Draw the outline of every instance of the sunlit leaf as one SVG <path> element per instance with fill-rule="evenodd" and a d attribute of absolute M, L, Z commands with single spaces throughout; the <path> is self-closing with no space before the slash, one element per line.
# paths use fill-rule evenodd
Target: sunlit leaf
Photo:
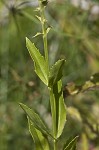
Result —
<path fill-rule="evenodd" d="M 49 146 L 47 137 L 45 135 L 44 136 L 40 130 L 36 129 L 32 121 L 28 118 L 28 122 L 29 128 L 30 133 L 33 139 L 37 150 L 49 150 Z"/>
<path fill-rule="evenodd" d="M 61 135 L 65 124 L 66 118 L 66 110 L 63 97 L 62 88 L 62 84 L 61 80 L 57 82 L 53 87 L 53 88 L 50 89 L 50 98 L 51 106 L 52 118 L 54 126 L 53 127 L 53 133 L 55 138 L 57 138 Z"/>
<path fill-rule="evenodd" d="M 47 77 L 48 73 L 47 69 L 48 69 L 46 65 L 46 63 L 44 57 L 40 54 L 39 50 L 35 47 L 34 43 L 32 43 L 27 37 L 26 40 L 26 45 L 30 54 L 30 55 L 34 62 L 35 66 L 35 71 L 36 73 L 43 82 L 47 85 L 48 83 L 48 78 Z"/>
<path fill-rule="evenodd" d="M 20 104 L 20 105 L 30 119 L 33 123 L 36 129 L 37 129 L 44 134 L 47 134 L 45 135 L 53 137 L 50 132 L 49 130 L 40 117 L 37 113 L 34 113 L 36 112 L 32 109 L 31 109 L 27 106 L 21 103 Z"/>

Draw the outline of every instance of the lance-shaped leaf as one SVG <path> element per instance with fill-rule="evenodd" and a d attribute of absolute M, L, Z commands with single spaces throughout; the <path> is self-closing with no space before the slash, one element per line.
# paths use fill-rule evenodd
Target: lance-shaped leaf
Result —
<path fill-rule="evenodd" d="M 50 87 L 57 83 L 57 81 L 59 81 L 62 77 L 62 72 L 65 61 L 63 58 L 62 60 L 58 60 L 51 68 L 49 74 L 49 87 Z"/>
<path fill-rule="evenodd" d="M 47 85 L 48 85 L 48 76 L 47 78 L 48 74 L 48 70 L 45 59 L 44 58 L 40 53 L 38 49 L 35 47 L 34 43 L 32 43 L 27 37 L 26 39 L 26 45 L 32 59 L 33 59 L 35 66 L 35 71 L 36 73 L 43 82 Z"/>
<path fill-rule="evenodd" d="M 63 150 L 76 150 L 76 145 L 78 136 L 76 136 L 76 137 L 72 139 L 73 138 L 69 138 L 66 142 L 64 146 Z"/>
<path fill-rule="evenodd" d="M 48 135 L 46 136 L 51 136 L 53 138 L 52 134 L 51 133 L 47 127 L 44 123 L 43 121 L 37 113 L 32 109 L 31 109 L 27 106 L 21 103 L 20 104 L 20 105 L 30 119 L 33 123 L 36 129 L 37 129 L 42 132 L 42 133 Z"/>
<path fill-rule="evenodd" d="M 37 130 L 32 122 L 29 118 L 28 116 L 28 120 L 29 130 L 31 135 L 33 139 L 37 150 L 49 150 L 49 146 L 47 137 L 44 135 L 38 130 Z"/>
<path fill-rule="evenodd" d="M 53 130 L 54 138 L 56 138 L 56 139 L 61 135 L 65 124 L 66 118 L 66 110 L 64 102 L 62 88 L 62 84 L 61 80 L 59 81 L 55 84 L 54 85 L 51 89 L 50 87 L 50 96 L 51 108 L 52 116 L 53 126 Z"/>

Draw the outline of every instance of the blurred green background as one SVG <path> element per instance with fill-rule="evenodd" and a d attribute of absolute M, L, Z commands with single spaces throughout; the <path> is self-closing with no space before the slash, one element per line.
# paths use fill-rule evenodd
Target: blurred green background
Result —
<path fill-rule="evenodd" d="M 65 141 L 71 136 L 79 135 L 78 144 L 77 143 L 78 150 L 99 150 L 99 1 L 94 1 L 78 0 L 79 4 L 75 1 L 63 0 L 49 0 L 48 5 L 46 8 L 46 15 L 48 22 L 48 26 L 51 26 L 51 30 L 48 36 L 49 56 L 49 60 L 51 65 L 57 60 L 63 58 L 67 60 L 64 68 L 63 85 L 64 94 L 65 102 L 67 106 L 67 120 L 61 140 L 59 144 L 59 149 L 61 149 L 62 141 Z M 23 111 L 19 106 L 19 102 L 26 104 L 32 108 L 35 108 L 45 120 L 50 127 L 51 118 L 49 104 L 49 95 L 47 90 L 45 86 L 41 82 L 36 75 L 34 71 L 33 63 L 29 55 L 25 45 L 25 36 L 32 40 L 40 50 L 43 55 L 43 50 L 42 37 L 40 36 L 33 38 L 36 33 L 41 31 L 41 26 L 35 15 L 39 14 L 35 10 L 38 5 L 37 1 L 35 0 L 24 1 L 20 0 L 0 0 L 0 71 L 0 139 L 0 150 L 27 150 L 34 149 L 34 144 L 28 130 L 27 121 L 26 116 Z M 81 92 L 75 92 L 76 87 L 82 88 L 85 84 L 85 91 Z M 92 77 L 93 78 L 97 79 L 91 82 Z M 91 77 L 94 73 L 96 75 Z"/>

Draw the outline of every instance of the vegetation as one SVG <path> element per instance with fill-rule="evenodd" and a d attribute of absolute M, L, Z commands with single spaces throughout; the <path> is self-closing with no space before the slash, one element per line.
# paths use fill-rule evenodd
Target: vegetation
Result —
<path fill-rule="evenodd" d="M 99 32 L 98 34 L 99 19 L 98 18 L 90 20 L 90 11 L 84 11 L 80 8 L 76 8 L 71 5 L 68 1 L 57 1 L 49 2 L 46 8 L 46 17 L 48 21 L 46 26 L 48 29 L 51 28 L 48 38 L 49 60 L 51 66 L 59 59 L 66 59 L 66 63 L 64 65 L 63 73 L 64 75 L 62 79 L 63 87 L 63 93 L 65 101 L 67 108 L 67 121 L 63 133 L 59 139 L 58 143 L 58 148 L 61 149 L 64 143 L 70 138 L 79 135 L 77 145 L 77 149 L 86 150 L 94 149 L 97 150 L 99 149 L 99 121 L 98 117 L 99 111 L 99 103 L 98 99 L 99 95 L 99 53 L 98 51 L 99 47 Z M 0 3 L 0 42 L 0 66 L 1 70 L 0 77 L 0 116 L 2 116 L 0 120 L 0 146 L 1 150 L 12 149 L 16 150 L 29 149 L 33 149 L 34 145 L 31 137 L 28 131 L 27 124 L 27 119 L 24 112 L 20 108 L 18 104 L 19 102 L 24 103 L 30 107 L 35 108 L 48 127 L 51 127 L 50 122 L 51 117 L 49 101 L 48 95 L 49 95 L 47 88 L 40 82 L 38 78 L 33 71 L 33 64 L 27 51 L 25 44 L 25 37 L 29 37 L 35 44 L 40 50 L 40 53 L 44 56 L 42 41 L 41 36 L 43 35 L 33 38 L 37 31 L 41 31 L 41 27 L 38 20 L 35 16 L 39 12 L 35 11 L 35 7 L 36 3 L 31 4 L 31 2 L 21 2 L 20 0 L 10 5 L 10 1 L 5 1 L 1 0 Z"/>

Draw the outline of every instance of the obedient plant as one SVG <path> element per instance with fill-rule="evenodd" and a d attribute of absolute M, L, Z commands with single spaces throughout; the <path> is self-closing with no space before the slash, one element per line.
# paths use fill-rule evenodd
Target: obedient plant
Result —
<path fill-rule="evenodd" d="M 47 39 L 47 35 L 49 31 L 49 28 L 46 28 L 47 21 L 45 18 L 45 9 L 47 5 L 48 1 L 46 0 L 38 0 L 39 4 L 39 8 L 37 9 L 40 13 L 40 16 L 37 16 L 41 24 L 42 28 L 42 32 L 35 35 L 36 36 L 41 34 L 43 36 L 44 52 L 44 56 L 43 56 L 33 43 L 27 38 L 26 39 L 26 46 L 32 59 L 34 62 L 35 71 L 37 75 L 41 80 L 48 88 L 50 99 L 50 103 L 52 118 L 52 129 L 49 130 L 47 126 L 38 114 L 32 109 L 31 109 L 27 106 L 21 103 L 20 104 L 20 105 L 25 112 L 27 116 L 28 120 L 29 129 L 30 133 L 33 138 L 35 144 L 36 150 L 51 150 L 48 139 L 49 140 L 53 142 L 52 143 L 53 150 L 58 150 L 57 144 L 62 133 L 63 129 L 65 125 L 66 119 L 66 107 L 64 101 L 62 89 L 62 79 L 61 81 L 62 76 L 62 72 L 65 61 L 64 59 L 58 60 L 51 68 L 49 65 L 48 52 Z M 66 142 L 61 149 L 64 150 L 76 150 L 76 143 L 77 137 L 76 137 L 71 140 L 66 141 Z"/>

